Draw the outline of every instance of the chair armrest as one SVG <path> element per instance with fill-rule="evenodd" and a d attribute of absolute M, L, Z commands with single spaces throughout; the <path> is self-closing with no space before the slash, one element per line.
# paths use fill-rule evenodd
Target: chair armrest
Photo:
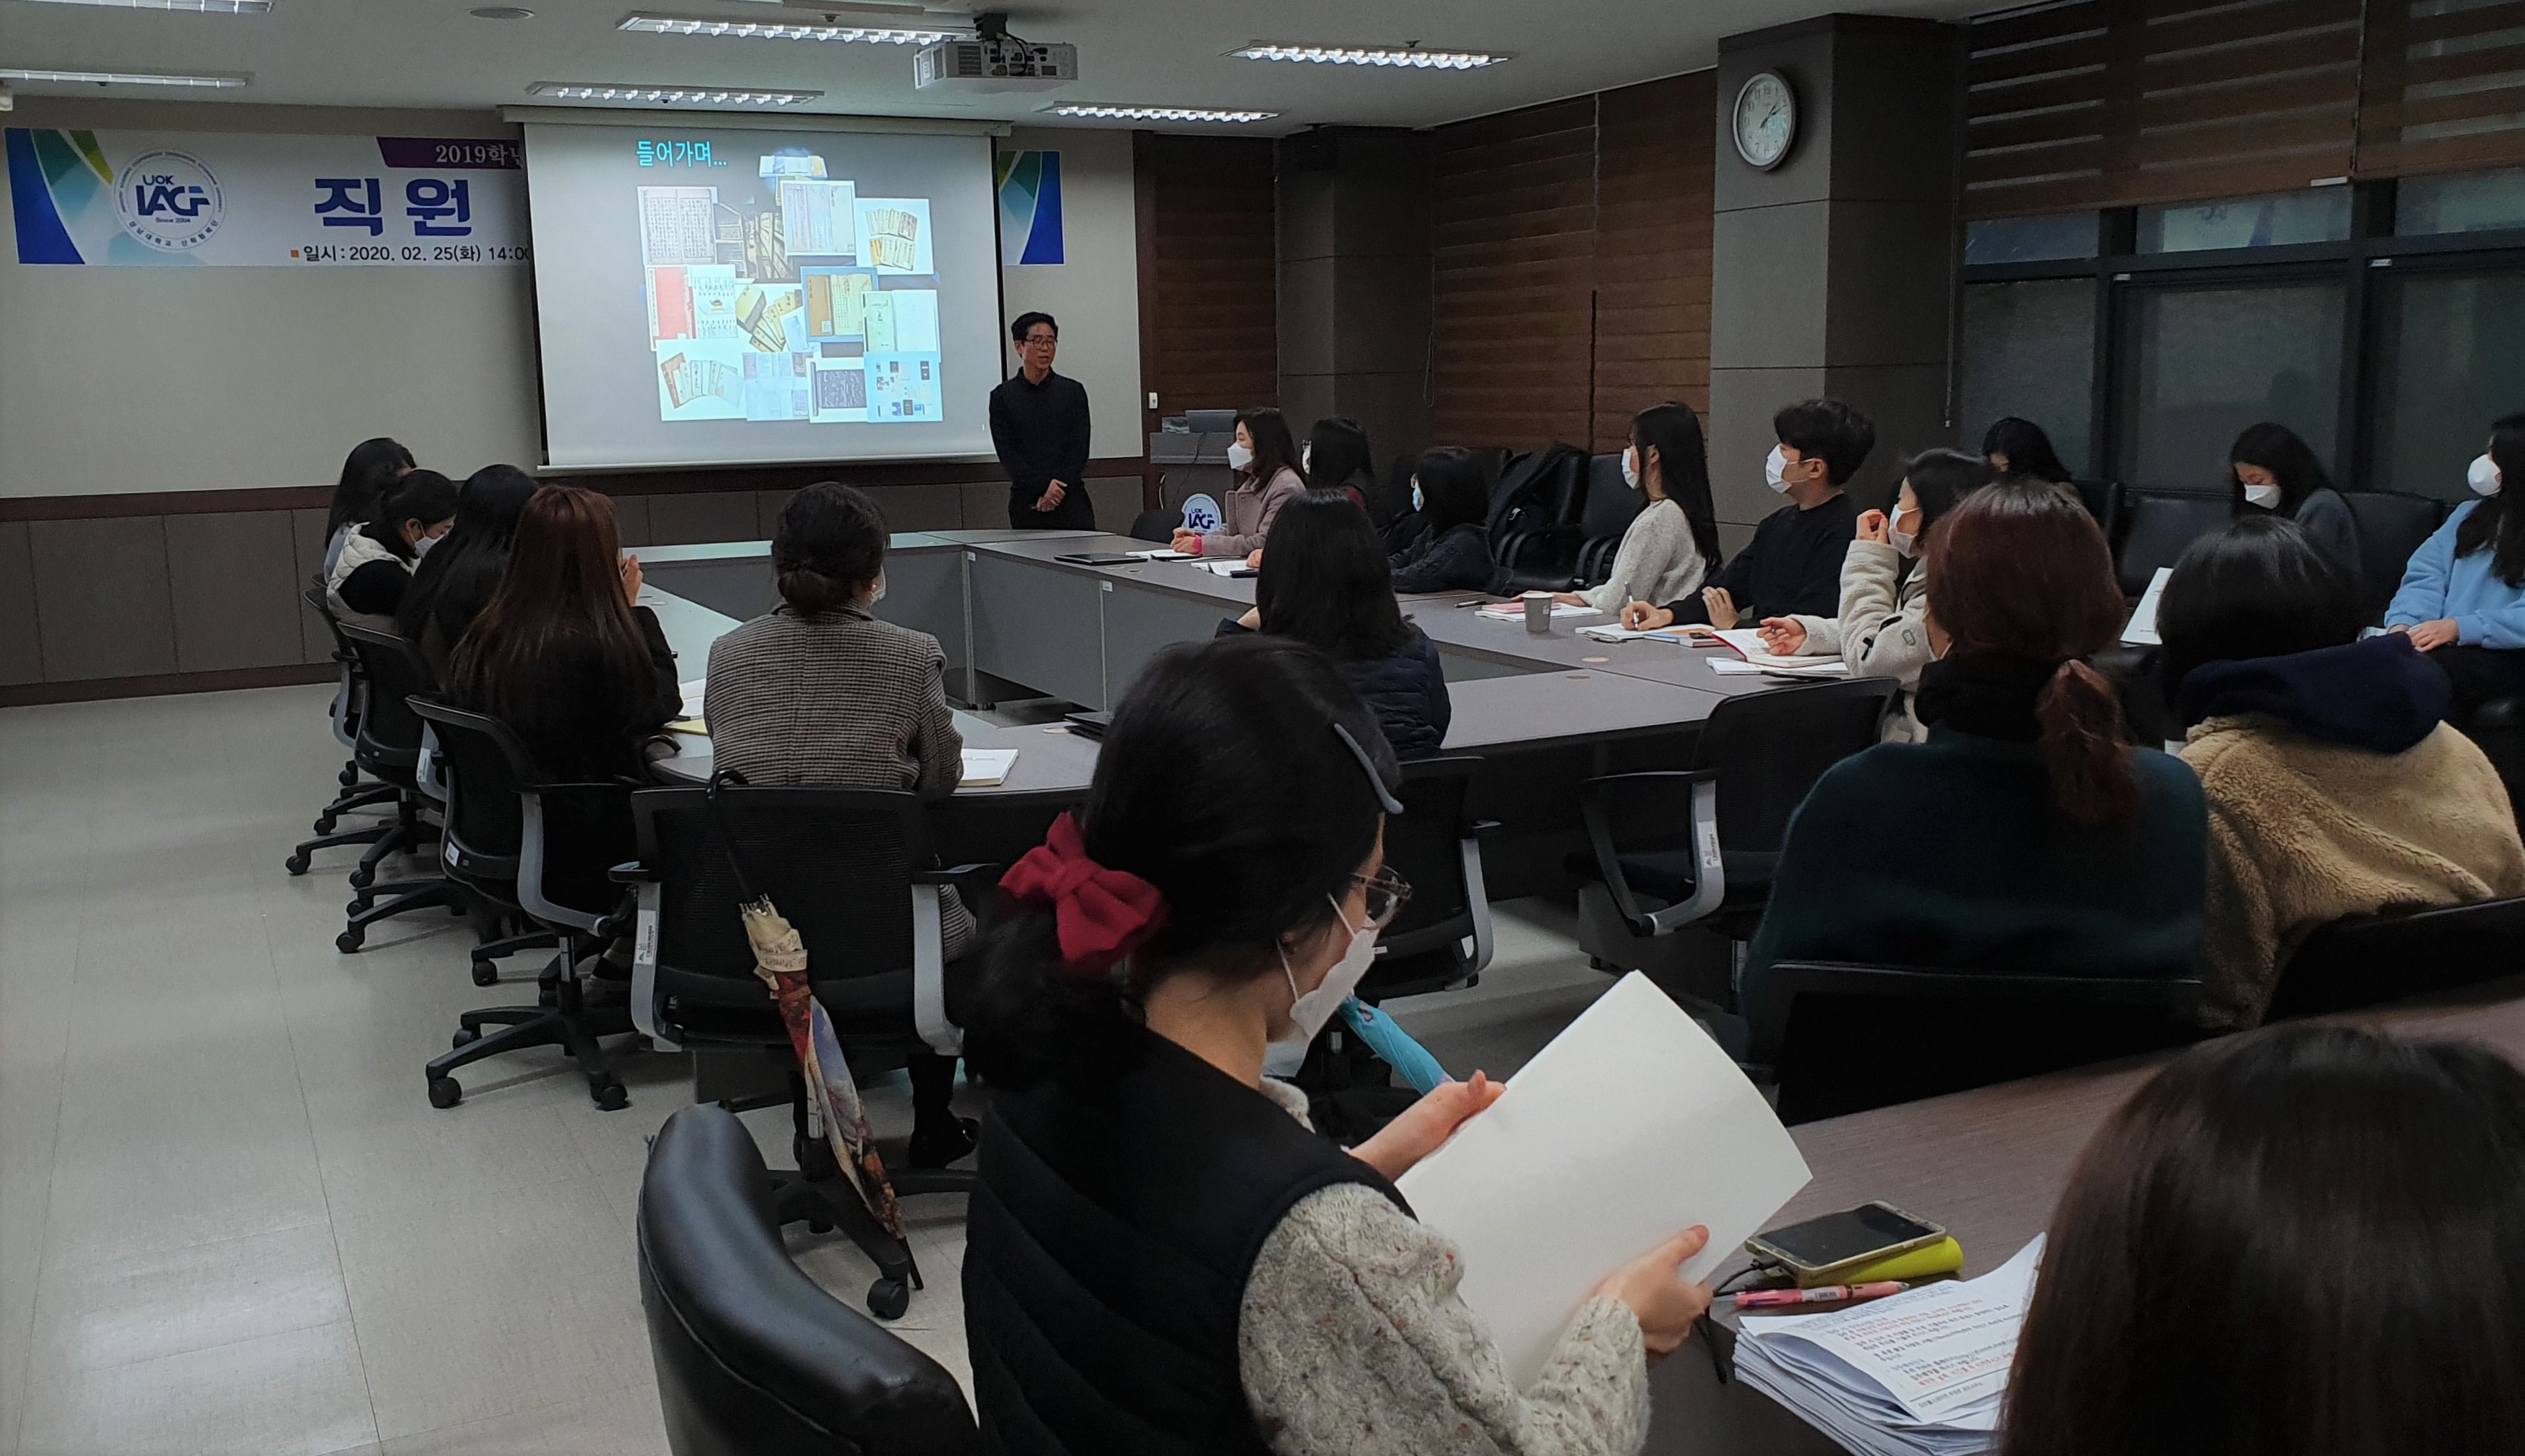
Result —
<path fill-rule="evenodd" d="M 1714 911 L 1723 898 L 1725 884 L 1716 827 L 1715 799 L 1718 774 L 1713 770 L 1641 772 L 1589 779 L 1582 786 L 1581 816 L 1600 875 L 1618 913 L 1636 936 L 1664 936 Z M 1647 794 L 1668 799 L 1687 790 L 1689 798 L 1683 808 L 1688 840 L 1696 856 L 1694 895 L 1687 900 L 1653 912 L 1642 909 L 1619 865 L 1619 848 L 1614 844 L 1608 811 L 1616 795 L 1628 801 Z"/>
<path fill-rule="evenodd" d="M 611 867 L 609 877 L 614 883 L 629 885 L 660 883 L 660 874 L 639 861 L 630 861 Z"/>
<path fill-rule="evenodd" d="M 635 1030 L 649 1039 L 655 1048 L 669 1051 L 681 1050 L 680 1043 L 667 1031 L 660 1017 L 661 999 L 657 990 L 659 931 L 663 885 L 661 878 L 635 863 L 616 867 L 612 873 L 617 881 L 626 881 L 625 871 L 635 872 L 636 891 L 631 986 L 627 1004 Z"/>
<path fill-rule="evenodd" d="M 925 876 L 916 876 L 913 886 L 914 971 L 913 1005 L 915 1027 L 923 1042 L 940 1055 L 955 1056 L 962 1053 L 962 1033 L 949 1018 L 946 1007 L 940 878 L 947 872 L 930 872 Z"/>
<path fill-rule="evenodd" d="M 977 862 L 937 869 L 913 871 L 910 878 L 914 885 L 953 886 L 962 887 L 967 882 L 1003 869 L 1002 865 L 996 863 Z"/>

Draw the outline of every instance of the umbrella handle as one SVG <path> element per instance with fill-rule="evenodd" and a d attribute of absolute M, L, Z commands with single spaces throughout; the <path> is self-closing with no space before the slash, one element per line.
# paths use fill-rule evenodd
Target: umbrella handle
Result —
<path fill-rule="evenodd" d="M 727 821 L 720 794 L 723 787 L 731 784 L 742 787 L 748 784 L 741 772 L 733 769 L 721 769 L 713 774 L 705 790 L 705 806 L 718 830 L 743 902 L 752 904 L 763 898 L 756 893 L 736 853 L 736 837 Z"/>

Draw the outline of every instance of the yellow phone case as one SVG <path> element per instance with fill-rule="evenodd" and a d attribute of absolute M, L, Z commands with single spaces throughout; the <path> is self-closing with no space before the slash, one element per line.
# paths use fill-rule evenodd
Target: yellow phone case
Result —
<path fill-rule="evenodd" d="M 1850 1285 L 1883 1281 L 1914 1281 L 1960 1272 L 1963 1256 L 1959 1245 L 1951 1235 L 1935 1243 L 1856 1268 L 1842 1270 L 1826 1276 L 1799 1277 L 1800 1287 Z"/>

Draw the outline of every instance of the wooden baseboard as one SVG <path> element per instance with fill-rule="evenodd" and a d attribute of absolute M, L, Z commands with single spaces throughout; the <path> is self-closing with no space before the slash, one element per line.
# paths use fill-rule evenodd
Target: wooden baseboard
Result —
<path fill-rule="evenodd" d="M 0 707 L 44 704 L 314 684 L 334 681 L 339 670 L 334 663 L 317 663 L 0 686 Z"/>

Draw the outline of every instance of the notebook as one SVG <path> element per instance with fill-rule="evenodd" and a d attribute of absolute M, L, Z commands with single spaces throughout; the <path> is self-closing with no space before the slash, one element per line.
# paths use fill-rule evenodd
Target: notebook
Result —
<path fill-rule="evenodd" d="M 993 787 L 1004 784 L 1019 754 L 1017 750 L 973 749 L 969 747 L 963 750 L 961 787 L 971 788 Z"/>
<path fill-rule="evenodd" d="M 1758 1092 L 1706 1031 L 1650 981 L 1636 972 L 1623 977 L 1510 1079 L 1502 1097 L 1397 1181 L 1421 1223 L 1454 1240 L 1464 1260 L 1461 1295 L 1487 1322 L 1520 1389 L 1532 1382 L 1581 1304 L 1606 1276 L 1690 1226 L 1707 1225 L 1709 1242 L 1682 1267 L 1683 1278 L 1701 1282 L 1809 1180 L 1796 1145 Z"/>

